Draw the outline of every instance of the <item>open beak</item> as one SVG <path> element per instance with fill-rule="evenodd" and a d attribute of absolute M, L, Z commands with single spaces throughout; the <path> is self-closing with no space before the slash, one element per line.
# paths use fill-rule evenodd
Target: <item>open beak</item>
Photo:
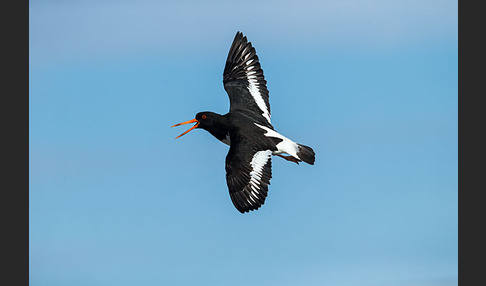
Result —
<path fill-rule="evenodd" d="M 176 137 L 174 138 L 176 139 L 186 134 L 192 130 L 198 127 L 199 123 L 196 119 L 194 119 L 184 122 L 176 124 L 170 127 L 173 127 L 186 124 L 192 123 L 196 123 L 195 125 L 183 133 Z"/>

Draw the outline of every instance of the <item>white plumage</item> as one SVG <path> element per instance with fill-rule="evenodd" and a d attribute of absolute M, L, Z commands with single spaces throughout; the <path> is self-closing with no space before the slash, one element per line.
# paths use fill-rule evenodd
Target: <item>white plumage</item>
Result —
<path fill-rule="evenodd" d="M 273 151 L 272 155 L 283 154 L 281 153 L 286 153 L 299 160 L 301 160 L 301 158 L 296 154 L 299 150 L 299 145 L 293 141 L 273 130 L 265 126 L 260 125 L 256 123 L 255 124 L 255 125 L 262 129 L 266 131 L 265 136 L 268 137 L 272 137 L 277 138 L 282 140 L 281 142 L 276 145 L 277 151 Z"/>
<path fill-rule="evenodd" d="M 251 194 L 257 198 L 259 193 L 258 191 L 260 188 L 260 183 L 263 173 L 263 168 L 267 163 L 270 158 L 271 160 L 272 150 L 266 150 L 264 151 L 259 151 L 255 153 L 250 163 L 252 170 L 250 173 L 250 182 Z"/>

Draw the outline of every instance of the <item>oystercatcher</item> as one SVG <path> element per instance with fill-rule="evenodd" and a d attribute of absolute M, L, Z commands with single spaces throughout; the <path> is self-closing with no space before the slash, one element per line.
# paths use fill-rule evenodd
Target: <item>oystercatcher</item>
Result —
<path fill-rule="evenodd" d="M 228 113 L 223 115 L 207 111 L 197 113 L 195 119 L 173 125 L 172 127 L 192 123 L 196 123 L 193 127 L 176 137 L 176 139 L 197 128 L 206 130 L 219 140 L 230 146 L 226 159 L 226 179 L 231 199 L 236 209 L 242 213 L 257 210 L 265 201 L 272 175 L 271 168 L 271 156 L 276 155 L 295 163 L 303 162 L 313 165 L 315 160 L 315 153 L 311 147 L 296 143 L 275 131 L 270 120 L 270 113 L 269 94 L 261 67 L 254 47 L 241 32 L 237 32 L 229 51 L 223 74 L 223 83 L 230 100 L 230 109 Z"/>

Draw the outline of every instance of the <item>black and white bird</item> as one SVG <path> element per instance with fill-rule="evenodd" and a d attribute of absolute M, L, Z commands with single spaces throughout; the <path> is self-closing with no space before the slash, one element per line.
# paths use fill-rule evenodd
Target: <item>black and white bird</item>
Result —
<path fill-rule="evenodd" d="M 226 159 L 226 179 L 231 199 L 236 209 L 242 213 L 256 210 L 265 203 L 272 173 L 271 169 L 272 155 L 276 155 L 296 163 L 303 162 L 313 165 L 315 160 L 315 154 L 312 148 L 295 142 L 276 132 L 271 123 L 271 116 L 269 100 L 269 94 L 261 67 L 254 47 L 241 32 L 237 32 L 229 51 L 223 74 L 223 83 L 230 100 L 230 109 L 228 113 L 223 115 L 207 111 L 197 113 L 194 119 L 174 125 L 171 127 L 192 123 L 196 124 L 188 130 L 175 138 L 179 138 L 195 128 L 202 128 L 224 143 L 230 146 Z"/>

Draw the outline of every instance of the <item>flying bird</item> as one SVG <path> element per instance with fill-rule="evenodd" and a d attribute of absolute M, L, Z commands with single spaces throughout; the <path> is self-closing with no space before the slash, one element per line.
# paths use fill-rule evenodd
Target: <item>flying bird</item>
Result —
<path fill-rule="evenodd" d="M 271 121 L 269 94 L 259 60 L 254 47 L 241 32 L 237 32 L 228 54 L 223 74 L 223 84 L 230 101 L 230 109 L 228 113 L 223 115 L 208 111 L 197 113 L 195 119 L 173 125 L 173 127 L 185 124 L 196 123 L 190 129 L 179 135 L 176 139 L 197 128 L 206 130 L 219 140 L 230 146 L 226 159 L 226 180 L 232 202 L 238 211 L 242 213 L 256 210 L 265 203 L 272 174 L 271 167 L 272 155 L 276 155 L 295 163 L 303 162 L 313 165 L 315 161 L 315 154 L 312 148 L 293 141 L 275 131 Z"/>

